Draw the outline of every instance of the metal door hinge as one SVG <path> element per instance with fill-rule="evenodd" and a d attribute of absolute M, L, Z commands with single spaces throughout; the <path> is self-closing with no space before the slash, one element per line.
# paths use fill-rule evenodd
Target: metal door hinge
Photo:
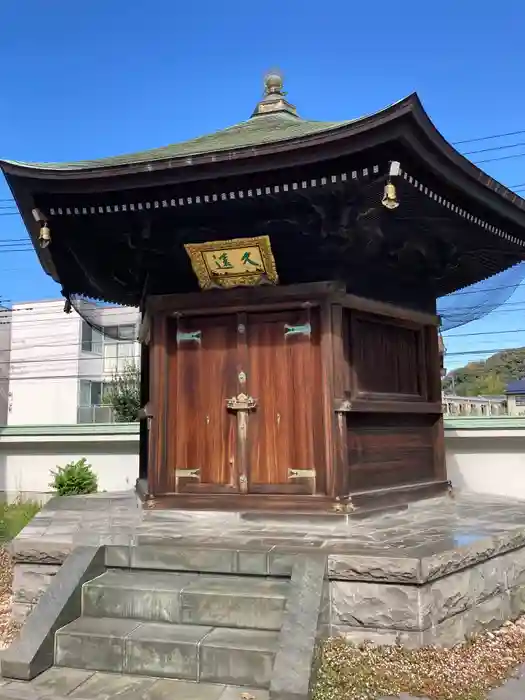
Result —
<path fill-rule="evenodd" d="M 304 335 L 311 336 L 311 325 L 308 321 L 308 323 L 300 325 L 294 326 L 285 323 L 285 330 L 284 334 L 286 338 L 293 335 Z"/>
<path fill-rule="evenodd" d="M 346 399 L 340 399 L 335 401 L 335 406 L 334 411 L 337 413 L 344 413 L 351 412 L 352 408 L 352 404 L 350 400 Z"/>
<path fill-rule="evenodd" d="M 313 469 L 288 469 L 288 479 L 315 479 L 316 475 L 316 471 Z"/>
<path fill-rule="evenodd" d="M 177 479 L 182 478 L 191 478 L 200 479 L 200 469 L 175 469 L 175 475 Z"/>
<path fill-rule="evenodd" d="M 177 344 L 180 344 L 182 342 L 196 342 L 200 345 L 201 344 L 202 334 L 200 330 L 198 330 L 193 332 L 189 332 L 177 331 Z"/>

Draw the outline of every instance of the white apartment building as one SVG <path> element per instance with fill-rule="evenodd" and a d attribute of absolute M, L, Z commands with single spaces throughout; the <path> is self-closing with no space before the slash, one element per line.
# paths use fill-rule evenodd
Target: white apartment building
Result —
<path fill-rule="evenodd" d="M 9 399 L 9 380 L 10 358 L 11 334 L 11 310 L 0 306 L 0 425 L 5 425 L 7 422 Z"/>
<path fill-rule="evenodd" d="M 18 303 L 12 306 L 10 329 L 9 389 L 7 415 L 7 425 L 62 425 L 80 423 L 107 423 L 113 420 L 112 409 L 103 403 L 104 387 L 117 372 L 121 372 L 129 362 L 139 362 L 140 344 L 136 341 L 139 321 L 139 311 L 135 309 L 89 305 L 90 318 L 95 317 L 97 325 L 107 328 L 107 334 L 102 334 L 91 327 L 74 310 L 69 314 L 64 313 L 64 299 L 58 300 Z"/>

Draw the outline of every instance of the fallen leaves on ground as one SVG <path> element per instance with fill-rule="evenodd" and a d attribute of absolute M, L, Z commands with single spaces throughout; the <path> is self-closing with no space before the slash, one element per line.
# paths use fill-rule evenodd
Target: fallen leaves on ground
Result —
<path fill-rule="evenodd" d="M 495 632 L 485 632 L 449 649 L 432 647 L 410 650 L 400 646 L 380 647 L 369 644 L 357 646 L 349 644 L 342 639 L 330 639 L 323 647 L 314 700 L 374 700 L 386 696 L 397 696 L 401 693 L 408 693 L 416 697 L 427 697 L 433 700 L 485 700 L 489 690 L 511 676 L 514 669 L 525 661 L 525 616 L 514 623 L 508 622 Z"/>
<path fill-rule="evenodd" d="M 12 619 L 11 615 L 12 605 L 12 593 L 13 567 L 10 555 L 4 548 L 0 548 L 0 649 L 5 649 L 11 642 L 18 631 L 19 627 Z"/>

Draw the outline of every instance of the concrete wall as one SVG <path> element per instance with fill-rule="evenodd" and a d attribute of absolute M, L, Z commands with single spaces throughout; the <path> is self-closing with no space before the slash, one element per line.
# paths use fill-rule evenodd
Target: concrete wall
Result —
<path fill-rule="evenodd" d="M 133 488 L 138 475 L 139 435 L 138 424 L 35 426 L 12 426 L 0 427 L 0 492 L 7 492 L 11 497 L 21 493 L 43 494 L 49 490 L 50 471 L 71 461 L 86 457 L 98 475 L 100 490 L 119 491 Z M 505 417 L 494 418 L 447 419 L 445 438 L 448 475 L 455 487 L 471 491 L 525 499 L 525 419 Z"/>
<path fill-rule="evenodd" d="M 455 487 L 482 493 L 525 499 L 525 419 L 517 417 L 495 417 L 483 419 L 459 419 L 446 421 L 446 453 L 448 477 Z"/>
<path fill-rule="evenodd" d="M 10 498 L 28 494 L 39 497 L 50 491 L 51 471 L 72 461 L 86 458 L 97 475 L 101 491 L 119 491 L 134 488 L 138 473 L 138 449 L 139 443 L 138 424 L 122 424 L 101 425 L 41 426 L 8 426 L 0 428 L 0 490 Z"/>

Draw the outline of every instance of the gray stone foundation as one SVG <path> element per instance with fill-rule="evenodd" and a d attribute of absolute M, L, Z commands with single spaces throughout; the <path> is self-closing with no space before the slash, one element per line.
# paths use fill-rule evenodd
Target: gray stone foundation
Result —
<path fill-rule="evenodd" d="M 18 622 L 22 622 L 32 610 L 48 586 L 54 576 L 59 569 L 61 565 L 53 564 L 40 564 L 31 562 L 27 563 L 20 562 L 15 564 L 14 570 L 13 591 L 13 617 Z"/>
<path fill-rule="evenodd" d="M 399 643 L 413 647 L 430 644 L 451 645 L 482 629 L 493 628 L 525 612 L 525 503 L 468 494 L 420 502 L 401 510 L 360 520 L 348 516 L 304 517 L 255 516 L 236 513 L 143 510 L 133 494 L 101 495 L 97 497 L 53 499 L 11 545 L 15 564 L 14 589 L 14 616 L 21 621 L 30 611 L 70 551 L 79 544 L 106 544 L 106 564 L 111 567 L 184 570 L 184 558 L 198 559 L 202 571 L 290 576 L 293 559 L 304 551 L 319 551 L 328 555 L 327 609 L 322 623 L 326 634 L 341 635 L 354 642 L 370 641 L 383 644 Z"/>

